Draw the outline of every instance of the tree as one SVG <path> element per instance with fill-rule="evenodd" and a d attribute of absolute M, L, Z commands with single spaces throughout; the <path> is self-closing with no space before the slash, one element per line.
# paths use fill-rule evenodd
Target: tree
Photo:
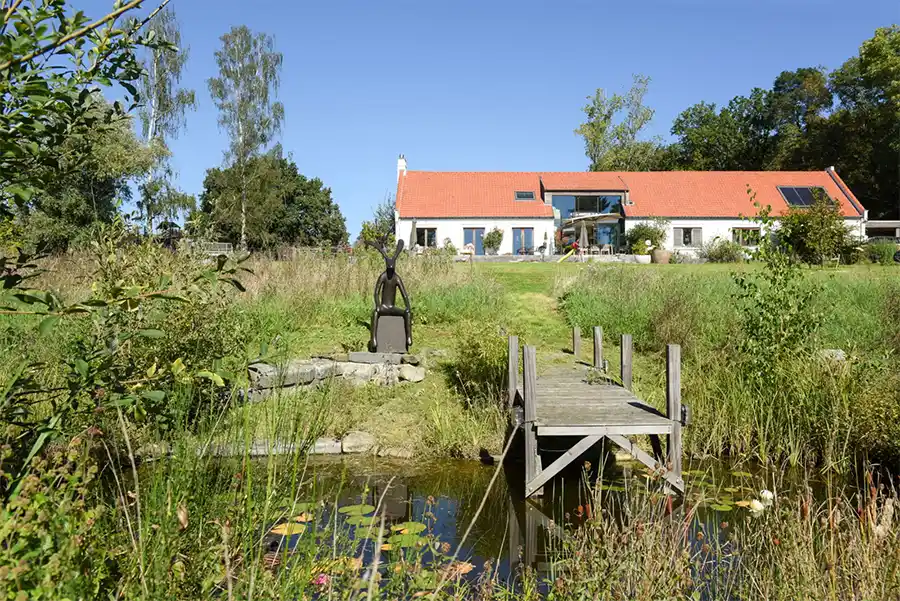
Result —
<path fill-rule="evenodd" d="M 274 38 L 263 33 L 254 34 L 245 26 L 237 26 L 221 37 L 223 47 L 215 53 L 220 75 L 207 81 L 212 98 L 220 112 L 219 125 L 226 130 L 231 139 L 230 147 L 226 154 L 226 159 L 232 161 L 237 168 L 240 204 L 240 247 L 247 248 L 247 224 L 249 173 L 248 164 L 274 137 L 280 130 L 284 112 L 282 103 L 273 101 L 278 88 L 283 57 L 281 53 L 275 51 Z"/>
<path fill-rule="evenodd" d="M 159 40 L 165 40 L 166 45 L 149 48 L 139 87 L 143 102 L 140 114 L 142 125 L 142 134 L 146 144 L 158 146 L 160 150 L 158 162 L 148 174 L 141 187 L 141 198 L 137 205 L 144 215 L 147 234 L 152 233 L 155 219 L 160 216 L 170 220 L 177 218 L 178 212 L 191 210 L 194 205 L 194 198 L 181 192 L 171 184 L 172 171 L 168 161 L 168 140 L 176 138 L 185 124 L 186 111 L 195 108 L 195 95 L 193 90 L 178 88 L 184 66 L 188 58 L 189 50 L 181 47 L 180 29 L 173 9 L 167 7 L 149 21 L 148 30 Z"/>
<path fill-rule="evenodd" d="M 849 244 L 849 232 L 838 204 L 822 194 L 817 194 L 812 205 L 808 207 L 791 207 L 787 214 L 781 217 L 778 232 L 778 239 L 788 247 L 798 259 L 806 263 L 813 264 L 823 264 L 827 261 L 840 255 L 843 248 Z"/>
<path fill-rule="evenodd" d="M 0 35 L 4 41 L 0 48 L 0 96 L 3 100 L 0 112 L 0 214 L 9 217 L 14 205 L 28 202 L 35 193 L 45 189 L 61 172 L 62 165 L 76 166 L 78 161 L 61 161 L 65 142 L 84 135 L 90 129 L 114 127 L 114 116 L 121 116 L 139 100 L 133 83 L 142 72 L 134 54 L 136 47 L 151 43 L 139 33 L 146 21 L 121 24 L 121 19 L 141 6 L 144 0 L 117 2 L 114 11 L 92 22 L 82 11 L 69 11 L 62 0 L 35 0 L 27 5 L 19 1 L 4 6 L 0 22 Z M 99 84 L 109 85 L 116 81 L 125 89 L 125 105 L 116 102 L 105 115 L 98 115 Z"/>
<path fill-rule="evenodd" d="M 372 220 L 363 221 L 358 239 L 358 243 L 371 242 L 382 242 L 387 247 L 392 247 L 395 243 L 395 223 L 396 207 L 394 198 L 390 195 L 386 195 L 385 199 L 375 207 Z"/>
<path fill-rule="evenodd" d="M 900 217 L 900 162 L 898 158 L 900 154 L 900 25 L 877 29 L 873 37 L 862 44 L 858 56 L 850 58 L 830 76 L 831 89 L 838 98 L 839 106 L 820 133 L 823 147 L 831 151 L 832 164 L 839 166 L 844 178 L 873 216 L 888 217 Z"/>
<path fill-rule="evenodd" d="M 131 117 L 116 117 L 108 124 L 88 129 L 79 135 L 66 138 L 57 149 L 58 168 L 38 167 L 32 177 L 43 181 L 43 188 L 37 191 L 26 201 L 21 201 L 14 207 L 15 221 L 19 227 L 17 244 L 44 252 L 63 252 L 74 242 L 86 239 L 95 223 L 111 223 L 117 213 L 120 202 L 132 198 L 128 180 L 147 174 L 157 159 L 153 149 L 141 144 L 134 132 Z M 112 110 L 102 99 L 95 99 L 95 105 L 89 112 L 89 117 L 101 120 Z"/>
<path fill-rule="evenodd" d="M 657 169 L 665 162 L 666 152 L 658 140 L 638 140 L 639 135 L 652 119 L 654 110 L 644 105 L 643 101 L 650 81 L 648 77 L 635 75 L 632 87 L 624 96 L 617 94 L 608 97 L 603 89 L 598 89 L 593 97 L 588 97 L 589 103 L 583 107 L 587 120 L 576 129 L 575 133 L 583 137 L 585 142 L 585 152 L 590 161 L 589 171 L 625 170 L 642 171 Z"/>
<path fill-rule="evenodd" d="M 248 184 L 243 186 L 240 166 L 208 169 L 200 199 L 200 215 L 195 214 L 190 221 L 204 224 L 213 230 L 220 240 L 236 243 L 244 236 L 249 247 L 255 249 L 271 248 L 281 245 L 315 246 L 344 244 L 347 240 L 347 233 L 343 216 L 331 197 L 331 191 L 317 178 L 309 179 L 300 174 L 294 162 L 281 156 L 277 148 L 273 152 L 251 158 L 244 170 Z M 246 209 L 242 208 L 240 200 L 242 193 L 246 194 Z M 242 232 L 240 219 L 242 212 L 246 218 Z"/>

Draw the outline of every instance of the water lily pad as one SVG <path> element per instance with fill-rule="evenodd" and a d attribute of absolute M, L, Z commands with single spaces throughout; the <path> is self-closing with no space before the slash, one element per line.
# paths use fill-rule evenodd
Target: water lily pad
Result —
<path fill-rule="evenodd" d="M 371 513 L 375 510 L 375 507 L 370 505 L 364 504 L 357 505 L 346 506 L 339 508 L 338 512 L 345 515 L 349 516 L 356 515 L 365 515 Z"/>
<path fill-rule="evenodd" d="M 710 505 L 710 508 L 716 511 L 721 512 L 725 512 L 732 511 L 733 507 L 732 505 L 718 503 Z"/>
<path fill-rule="evenodd" d="M 401 534 L 419 534 L 427 528 L 424 524 L 417 522 L 405 522 L 391 526 L 391 531 Z"/>
<path fill-rule="evenodd" d="M 738 487 L 730 486 L 732 487 L 725 487 L 723 490 L 726 492 L 733 493 L 737 492 L 742 489 Z"/>
<path fill-rule="evenodd" d="M 390 551 L 393 549 L 393 545 L 389 543 L 385 543 L 381 545 L 380 549 L 383 551 Z"/>
<path fill-rule="evenodd" d="M 414 534 L 395 534 L 388 539 L 388 543 L 397 548 L 409 548 L 415 546 L 424 540 L 422 537 Z"/>
<path fill-rule="evenodd" d="M 730 474 L 735 477 L 742 478 L 751 478 L 752 474 L 748 472 L 742 471 L 734 471 Z"/>
<path fill-rule="evenodd" d="M 613 492 L 625 492 L 625 487 L 618 485 L 610 485 L 604 484 L 599 487 L 603 490 Z"/>
<path fill-rule="evenodd" d="M 307 523 L 313 521 L 315 516 L 312 513 L 302 512 L 296 516 L 292 518 L 294 522 L 303 523 Z"/>
<path fill-rule="evenodd" d="M 747 500 L 740 500 L 742 501 L 737 501 L 735 504 L 736 506 L 744 508 L 749 507 L 751 501 Z"/>
<path fill-rule="evenodd" d="M 346 519 L 346 523 L 352 526 L 363 527 L 371 527 L 378 526 L 380 522 L 380 518 L 374 516 L 352 515 Z"/>
<path fill-rule="evenodd" d="M 282 523 L 272 528 L 271 533 L 284 536 L 288 536 L 300 534 L 306 531 L 306 527 L 304 524 L 296 523 Z"/>

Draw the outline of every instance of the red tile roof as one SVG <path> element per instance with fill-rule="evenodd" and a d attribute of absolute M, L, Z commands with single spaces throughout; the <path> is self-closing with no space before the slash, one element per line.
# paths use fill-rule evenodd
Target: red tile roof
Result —
<path fill-rule="evenodd" d="M 542 190 L 553 192 L 592 192 L 628 190 L 632 204 L 625 208 L 626 215 L 633 217 L 736 217 L 756 214 L 748 189 L 754 192 L 758 203 L 772 206 L 774 216 L 784 213 L 788 207 L 777 186 L 811 186 L 824 188 L 830 197 L 839 203 L 843 214 L 848 217 L 859 217 L 864 208 L 834 171 L 802 172 L 769 171 L 763 172 L 702 172 L 698 171 L 642 172 L 437 172 L 408 171 L 400 175 L 396 199 L 400 218 L 495 217 L 552 217 L 551 207 L 540 200 Z M 535 191 L 535 201 L 515 201 L 515 191 Z"/>

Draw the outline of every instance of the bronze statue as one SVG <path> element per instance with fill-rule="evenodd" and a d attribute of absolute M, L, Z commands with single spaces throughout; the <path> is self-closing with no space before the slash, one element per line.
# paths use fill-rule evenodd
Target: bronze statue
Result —
<path fill-rule="evenodd" d="M 370 348 L 371 352 L 406 352 L 412 344 L 411 327 L 411 304 L 406 290 L 402 280 L 395 270 L 396 261 L 405 246 L 402 239 L 397 242 L 396 250 L 393 256 L 389 256 L 385 250 L 383 242 L 375 243 L 366 240 L 366 244 L 374 248 L 380 252 L 386 263 L 386 268 L 376 282 L 374 290 L 374 298 L 375 306 L 372 317 Z M 389 340 L 384 340 L 381 348 L 379 348 L 379 317 L 402 317 L 404 323 L 405 341 L 398 341 L 393 331 L 387 332 Z M 398 287 L 406 308 L 400 308 L 395 305 L 396 294 Z M 398 348 L 402 344 L 403 348 Z"/>

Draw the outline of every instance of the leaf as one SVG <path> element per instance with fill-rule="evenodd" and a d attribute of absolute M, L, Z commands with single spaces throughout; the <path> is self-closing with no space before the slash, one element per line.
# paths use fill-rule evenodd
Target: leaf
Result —
<path fill-rule="evenodd" d="M 740 478 L 751 478 L 753 474 L 743 471 L 734 471 L 733 473 L 732 471 L 732 476 Z"/>
<path fill-rule="evenodd" d="M 42 335 L 47 335 L 53 328 L 59 320 L 61 318 L 57 315 L 50 315 L 41 321 L 38 327 L 39 333 Z"/>
<path fill-rule="evenodd" d="M 303 512 L 292 518 L 294 522 L 302 523 L 306 523 L 310 522 L 314 519 L 314 515 L 309 513 Z"/>
<path fill-rule="evenodd" d="M 179 356 L 171 365 L 170 370 L 173 375 L 177 376 L 182 373 L 185 369 L 182 359 Z"/>
<path fill-rule="evenodd" d="M 163 331 L 156 329 L 144 329 L 138 331 L 138 335 L 146 338 L 157 339 L 164 337 L 166 335 Z"/>
<path fill-rule="evenodd" d="M 338 509 L 339 513 L 349 516 L 358 515 L 365 515 L 371 513 L 375 511 L 375 507 L 370 505 L 364 504 L 357 505 L 345 506 Z"/>
<path fill-rule="evenodd" d="M 215 373 L 208 371 L 200 371 L 196 373 L 197 377 L 208 379 L 212 381 L 216 386 L 220 387 L 224 387 L 225 383 L 221 376 Z"/>
<path fill-rule="evenodd" d="M 304 533 L 306 530 L 306 525 L 299 523 L 291 523 L 289 522 L 280 524 L 271 529 L 271 533 L 284 536 L 290 536 Z"/>
<path fill-rule="evenodd" d="M 166 393 L 160 390 L 153 390 L 151 391 L 146 391 L 141 394 L 142 397 L 147 399 L 158 403 L 165 399 Z"/>
<path fill-rule="evenodd" d="M 367 527 L 365 528 L 376 526 L 380 522 L 380 518 L 373 516 L 353 515 L 347 518 L 346 522 L 348 525 L 360 527 Z"/>
<path fill-rule="evenodd" d="M 82 378 L 87 378 L 89 370 L 89 363 L 80 358 L 76 358 L 74 361 L 74 366 L 76 370 Z"/>
<path fill-rule="evenodd" d="M 427 528 L 424 524 L 417 522 L 404 522 L 406 523 L 396 524 L 391 527 L 391 531 L 403 534 L 419 534 Z"/>
<path fill-rule="evenodd" d="M 750 503 L 750 501 L 746 500 L 740 500 L 742 501 L 737 501 L 735 504 L 736 506 L 744 508 L 749 507 Z"/>
<path fill-rule="evenodd" d="M 413 547 L 422 542 L 424 542 L 424 538 L 420 536 L 412 534 L 396 534 L 388 538 L 387 542 L 396 547 L 406 548 Z"/>
<path fill-rule="evenodd" d="M 731 505 L 721 504 L 713 504 L 708 507 L 716 511 L 725 512 L 732 511 L 733 507 Z"/>

